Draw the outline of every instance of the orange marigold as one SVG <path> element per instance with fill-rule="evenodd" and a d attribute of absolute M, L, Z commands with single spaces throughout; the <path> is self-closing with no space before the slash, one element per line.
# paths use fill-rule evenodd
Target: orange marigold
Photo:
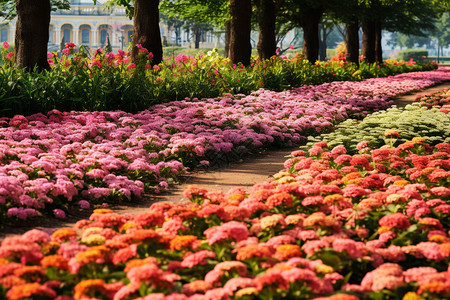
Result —
<path fill-rule="evenodd" d="M 52 241 L 57 242 L 64 242 L 68 240 L 77 236 L 76 232 L 71 228 L 63 228 L 56 230 L 52 235 Z"/>
<path fill-rule="evenodd" d="M 193 235 L 187 235 L 183 236 L 177 236 L 173 239 L 170 242 L 170 250 L 179 250 L 183 248 L 188 247 L 195 249 L 198 245 L 197 241 L 198 241 L 197 237 Z"/>
<path fill-rule="evenodd" d="M 33 296 L 46 296 L 50 298 L 55 298 L 57 294 L 53 290 L 47 287 L 35 282 L 36 283 L 28 283 L 20 285 L 15 285 L 6 293 L 6 297 L 10 300 L 17 300 L 25 298 L 30 298 Z"/>
<path fill-rule="evenodd" d="M 95 214 L 109 214 L 114 212 L 110 209 L 104 208 L 98 208 L 100 209 L 96 209 L 92 212 Z"/>
<path fill-rule="evenodd" d="M 11 275 L 0 278 L 0 286 L 1 284 L 4 288 L 9 289 L 13 287 L 14 286 L 26 284 L 27 282 L 23 279 L 14 275 Z"/>
<path fill-rule="evenodd" d="M 103 245 L 99 246 L 97 246 L 89 248 L 85 251 L 83 252 L 77 253 L 75 257 L 77 262 L 84 264 L 87 264 L 91 262 L 94 262 L 99 259 L 104 260 L 109 252 L 110 252 L 110 249 Z"/>
<path fill-rule="evenodd" d="M 298 257 L 301 255 L 301 251 L 299 246 L 297 245 L 285 244 L 287 245 L 281 245 L 276 248 L 276 252 L 274 256 L 276 259 L 281 260 L 279 261 L 290 259 L 288 258 Z"/>
<path fill-rule="evenodd" d="M 24 266 L 20 268 L 19 268 L 14 271 L 14 275 L 24 279 L 31 282 L 37 282 L 41 280 L 45 274 L 44 269 L 40 266 Z"/>
<path fill-rule="evenodd" d="M 100 279 L 88 279 L 80 282 L 74 287 L 74 299 L 78 300 L 79 299 L 83 299 L 85 295 L 86 296 L 90 296 L 88 295 L 96 291 L 102 293 L 106 292 L 106 289 L 104 280 Z"/>
<path fill-rule="evenodd" d="M 425 292 L 437 294 L 444 296 L 450 293 L 450 286 L 443 282 L 429 282 L 431 283 L 427 283 L 420 285 L 418 292 L 418 294 L 421 294 Z"/>
<path fill-rule="evenodd" d="M 249 245 L 244 247 L 237 250 L 236 260 L 242 260 L 249 259 L 253 257 L 261 257 L 259 258 L 265 257 L 267 258 L 272 256 L 272 254 L 269 248 L 270 247 L 259 245 Z"/>
<path fill-rule="evenodd" d="M 443 254 L 445 258 L 446 257 L 450 256 L 450 242 L 447 242 L 440 245 L 440 250 L 442 254 Z"/>
<path fill-rule="evenodd" d="M 54 254 L 58 251 L 60 247 L 60 243 L 52 241 L 50 242 L 45 244 L 42 248 L 42 254 L 45 255 Z"/>
<path fill-rule="evenodd" d="M 63 256 L 59 255 L 51 255 L 44 257 L 41 261 L 41 265 L 43 268 L 54 267 L 61 270 L 68 270 L 69 267 L 68 262 Z"/>

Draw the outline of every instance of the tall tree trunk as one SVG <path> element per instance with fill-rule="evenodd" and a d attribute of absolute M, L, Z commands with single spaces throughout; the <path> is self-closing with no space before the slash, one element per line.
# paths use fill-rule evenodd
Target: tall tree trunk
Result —
<path fill-rule="evenodd" d="M 200 47 L 201 31 L 200 26 L 196 24 L 197 25 L 194 25 L 192 30 L 193 34 L 194 40 L 195 49 L 199 49 Z"/>
<path fill-rule="evenodd" d="M 358 65 L 359 65 L 359 25 L 357 20 L 355 20 L 349 24 L 347 24 L 346 29 L 346 35 L 345 37 L 347 49 L 347 60 L 348 62 L 352 62 Z"/>
<path fill-rule="evenodd" d="M 225 24 L 225 50 L 224 48 L 225 53 L 225 57 L 228 58 L 229 56 L 230 46 L 230 42 L 231 26 L 231 22 L 229 21 L 228 20 Z"/>
<path fill-rule="evenodd" d="M 374 21 L 363 21 L 362 24 L 363 31 L 362 48 L 362 55 L 366 57 L 367 62 L 372 63 L 374 63 L 376 58 L 375 55 L 375 48 L 376 30 L 376 26 Z"/>
<path fill-rule="evenodd" d="M 381 63 L 379 64 L 383 63 L 382 43 L 382 27 L 381 22 L 376 22 L 375 41 L 375 61 Z"/>
<path fill-rule="evenodd" d="M 162 45 L 159 24 L 159 0 L 134 0 L 134 23 L 133 42 L 132 55 L 133 61 L 137 62 L 138 56 L 138 49 L 135 44 L 140 44 L 154 55 L 152 63 L 155 64 L 159 64 L 162 60 Z"/>
<path fill-rule="evenodd" d="M 49 29 L 51 8 L 49 0 L 16 0 L 17 19 L 15 37 L 15 47 L 14 51 L 15 57 L 15 62 L 18 67 L 22 67 L 31 70 L 36 66 L 41 70 L 50 68 L 47 59 L 47 46 L 49 38 Z"/>
<path fill-rule="evenodd" d="M 302 28 L 304 33 L 303 54 L 307 60 L 308 60 L 312 63 L 316 62 L 318 58 L 319 48 L 319 29 L 318 29 L 320 21 L 324 12 L 324 8 L 320 7 L 318 8 L 306 8 L 301 12 L 300 16 L 300 24 Z"/>
<path fill-rule="evenodd" d="M 274 0 L 258 0 L 257 3 L 259 15 L 259 40 L 257 45 L 258 53 L 260 59 L 268 59 L 276 54 L 277 43 L 276 42 L 276 35 L 275 31 L 276 29 L 275 25 L 276 21 L 276 13 L 277 9 Z"/>
<path fill-rule="evenodd" d="M 328 34 L 327 34 L 325 26 L 322 23 L 320 26 L 319 32 L 319 36 L 321 36 L 321 38 L 319 40 L 319 58 L 322 62 L 323 61 L 326 59 L 327 41 L 326 42 L 327 38 Z"/>
<path fill-rule="evenodd" d="M 230 32 L 230 47 L 229 51 L 231 61 L 236 64 L 241 63 L 245 65 L 250 65 L 251 53 L 251 44 L 250 40 L 251 28 L 251 24 L 252 4 L 251 0 L 230 0 L 230 13 L 231 17 Z"/>

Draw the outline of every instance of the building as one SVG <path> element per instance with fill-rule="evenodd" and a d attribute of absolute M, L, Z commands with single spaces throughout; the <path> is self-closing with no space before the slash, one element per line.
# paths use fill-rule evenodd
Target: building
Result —
<path fill-rule="evenodd" d="M 68 10 L 59 10 L 52 12 L 49 33 L 49 40 L 48 47 L 49 51 L 54 52 L 59 51 L 67 42 L 72 42 L 77 45 L 86 45 L 92 49 L 103 47 L 110 43 L 114 52 L 120 49 L 126 49 L 131 42 L 133 31 L 133 21 L 126 16 L 125 8 L 116 6 L 108 7 L 102 4 L 106 0 L 99 0 L 95 6 L 92 0 L 71 0 L 71 8 Z M 176 33 L 175 28 L 170 27 L 163 23 L 160 23 L 160 29 L 162 38 L 166 45 L 173 45 L 177 44 L 183 47 L 194 47 L 189 37 L 190 31 L 185 32 L 186 39 L 180 40 L 176 44 Z M 8 23 L 0 21 L 0 42 L 6 41 L 13 44 L 14 40 L 16 25 L 16 19 Z M 200 47 L 212 48 L 215 47 L 224 47 L 220 41 L 223 37 L 218 36 L 211 32 L 203 32 Z"/>

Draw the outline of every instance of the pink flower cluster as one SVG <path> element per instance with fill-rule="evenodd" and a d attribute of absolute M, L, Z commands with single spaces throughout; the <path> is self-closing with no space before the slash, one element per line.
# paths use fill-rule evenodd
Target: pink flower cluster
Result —
<path fill-rule="evenodd" d="M 450 89 L 446 88 L 436 92 L 424 95 L 418 95 L 414 101 L 420 103 L 420 105 L 425 106 L 429 109 L 430 109 L 434 107 L 447 114 L 450 112 Z"/>

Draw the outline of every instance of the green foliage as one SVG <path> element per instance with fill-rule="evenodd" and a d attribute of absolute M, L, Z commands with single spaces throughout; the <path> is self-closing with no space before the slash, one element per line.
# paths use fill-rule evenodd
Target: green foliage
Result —
<path fill-rule="evenodd" d="M 428 57 L 428 50 L 426 49 L 406 49 L 408 50 L 403 50 L 399 51 L 397 55 L 397 59 L 407 61 L 411 59 L 412 59 L 419 62 L 424 61 L 425 57 Z"/>
<path fill-rule="evenodd" d="M 321 141 L 326 141 L 331 148 L 342 144 L 346 147 L 349 154 L 353 154 L 357 153 L 356 146 L 360 141 L 368 141 L 371 149 L 379 148 L 387 143 L 391 143 L 395 146 L 411 140 L 415 137 L 426 137 L 427 144 L 434 145 L 444 142 L 450 142 L 450 116 L 436 109 L 427 110 L 426 107 L 421 107 L 418 104 L 406 106 L 404 109 L 392 108 L 386 111 L 378 112 L 368 116 L 362 121 L 351 119 L 345 121 L 337 126 L 334 132 L 316 137 L 309 137 L 309 142 L 306 148 L 310 148 L 312 144 Z M 396 130 L 399 134 L 399 138 L 386 138 L 385 134 L 387 130 Z"/>

